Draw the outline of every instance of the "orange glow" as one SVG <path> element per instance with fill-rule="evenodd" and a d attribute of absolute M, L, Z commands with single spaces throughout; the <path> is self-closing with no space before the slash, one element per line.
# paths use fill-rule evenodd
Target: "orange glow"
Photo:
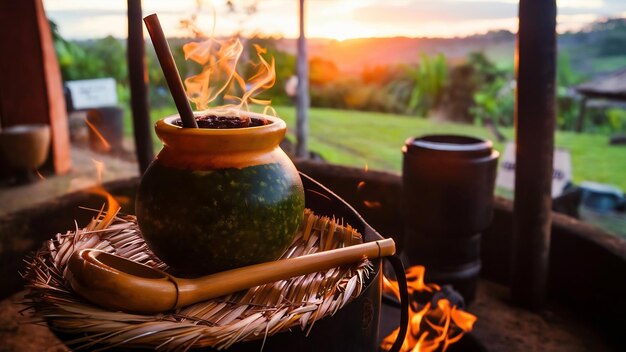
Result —
<path fill-rule="evenodd" d="M 364 200 L 363 202 L 365 206 L 371 209 L 377 209 L 382 207 L 382 204 L 379 202 L 378 201 Z"/>
<path fill-rule="evenodd" d="M 97 129 L 88 119 L 84 119 L 87 125 L 94 133 L 95 134 L 102 145 L 103 151 L 106 152 L 110 151 L 111 148 L 109 143 L 108 142 Z"/>
<path fill-rule="evenodd" d="M 377 209 L 382 207 L 382 203 L 376 200 L 372 200 L 367 199 L 363 200 L 363 204 L 368 208 L 373 209 Z M 365 189 L 367 185 L 365 181 L 360 181 L 357 185 L 357 191 L 362 193 Z M 366 163 L 365 163 L 364 167 L 364 171 L 366 174 L 369 170 L 368 164 Z"/>
<path fill-rule="evenodd" d="M 95 219 L 99 220 L 98 224 L 95 228 L 95 230 L 103 229 L 108 227 L 117 215 L 121 208 L 119 204 L 114 197 L 101 186 L 97 186 L 92 189 L 89 192 L 105 197 L 107 202 L 107 208 L 104 212 L 104 205 L 100 210 L 98 214 Z"/>
<path fill-rule="evenodd" d="M 516 12 L 494 9 L 496 16 L 483 16 L 491 2 L 445 1 L 389 1 L 379 0 L 351 1 L 327 0 L 323 1 L 308 1 L 306 7 L 305 32 L 309 38 L 334 38 L 339 40 L 372 37 L 444 37 L 465 36 L 492 30 L 505 29 L 515 32 L 518 27 Z M 270 1 L 244 0 L 235 2 L 237 7 L 244 10 L 247 4 L 259 2 L 258 11 L 251 16 L 244 11 L 237 14 L 223 12 L 225 1 L 203 1 L 202 11 L 194 14 L 207 31 L 211 29 L 214 7 L 221 11 L 218 15 L 227 17 L 214 32 L 216 36 L 224 37 L 239 31 L 245 36 L 258 35 L 298 38 L 297 16 L 298 1 Z M 127 9 L 124 1 L 92 1 L 54 0 L 44 2 L 46 10 L 65 32 L 75 39 L 100 38 L 108 35 L 126 37 L 126 16 L 112 16 L 110 12 L 123 13 Z M 579 30 L 590 22 L 601 18 L 626 16 L 623 7 L 614 8 L 604 0 L 559 0 L 558 4 L 577 11 L 570 13 L 558 13 L 557 28 L 559 33 Z M 174 37 L 183 37 L 190 34 L 190 29 L 181 25 L 180 13 L 191 11 L 199 1 L 193 0 L 175 1 L 144 1 L 144 13 L 161 13 L 164 31 Z M 87 24 L 82 16 L 57 17 L 56 13 L 85 11 L 92 13 Z M 516 2 L 511 0 L 492 2 L 499 7 L 503 4 L 514 7 Z"/>
<path fill-rule="evenodd" d="M 184 45 L 183 50 L 187 59 L 204 66 L 200 74 L 185 79 L 186 91 L 189 99 L 196 105 L 196 109 L 201 110 L 209 109 L 210 104 L 222 93 L 225 101 L 230 102 L 220 107 L 221 109 L 248 110 L 248 104 L 252 103 L 265 106 L 265 113 L 274 111 L 269 106 L 272 101 L 256 98 L 259 94 L 273 86 L 275 82 L 275 63 L 272 57 L 269 62 L 262 56 L 267 54 L 267 50 L 257 45 L 254 46 L 258 60 L 255 73 L 250 77 L 246 79 L 237 71 L 237 66 L 244 49 L 238 38 L 223 41 L 211 38 L 202 42 L 191 42 Z"/>
<path fill-rule="evenodd" d="M 104 170 L 104 164 L 103 162 L 92 159 L 96 169 L 97 185 L 87 191 L 89 192 L 106 198 L 107 208 L 104 212 L 104 205 L 94 219 L 99 220 L 98 224 L 95 228 L 96 231 L 108 227 L 120 210 L 121 208 L 117 200 L 107 191 L 102 187 L 102 183 Z"/>
<path fill-rule="evenodd" d="M 452 344 L 456 342 L 466 333 L 472 330 L 476 317 L 452 305 L 447 298 L 437 300 L 436 307 L 432 307 L 430 302 L 423 304 L 411 299 L 409 307 L 409 319 L 407 335 L 400 351 L 409 352 L 417 352 L 444 351 Z M 415 293 L 433 293 L 441 289 L 438 285 L 424 282 L 425 267 L 421 266 L 414 266 L 406 270 L 409 298 L 415 297 Z M 398 282 L 384 277 L 384 291 L 394 295 L 399 301 L 400 297 Z M 399 333 L 399 327 L 383 340 L 380 347 L 385 350 L 390 349 Z"/>

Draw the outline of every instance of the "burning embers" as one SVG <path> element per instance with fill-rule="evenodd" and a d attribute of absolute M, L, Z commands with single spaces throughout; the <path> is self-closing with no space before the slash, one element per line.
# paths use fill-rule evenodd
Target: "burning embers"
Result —
<path fill-rule="evenodd" d="M 401 350 L 406 352 L 411 351 L 419 352 L 436 351 L 444 351 L 452 344 L 460 340 L 463 335 L 472 330 L 476 317 L 460 309 L 451 300 L 453 296 L 446 296 L 441 287 L 435 284 L 424 282 L 425 267 L 421 266 L 414 266 L 406 269 L 410 302 L 408 331 Z M 384 291 L 393 295 L 400 301 L 400 295 L 398 283 L 385 277 L 384 282 Z M 387 351 L 391 348 L 399 332 L 399 327 L 382 341 L 381 347 Z"/>
<path fill-rule="evenodd" d="M 382 205 L 380 201 L 368 199 L 363 199 L 363 203 L 367 208 L 372 209 L 377 209 L 382 207 Z M 357 192 L 361 193 L 363 197 L 367 197 L 369 192 L 366 191 L 367 185 L 368 184 L 364 181 L 360 181 L 357 185 L 356 190 L 357 188 Z M 369 167 L 367 163 L 366 163 L 364 167 L 364 171 L 366 174 L 369 170 Z"/>

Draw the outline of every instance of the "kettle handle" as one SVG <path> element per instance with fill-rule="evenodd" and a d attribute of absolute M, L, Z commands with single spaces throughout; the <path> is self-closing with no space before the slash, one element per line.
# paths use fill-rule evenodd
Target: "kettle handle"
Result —
<path fill-rule="evenodd" d="M 389 263 L 391 264 L 396 276 L 400 293 L 400 310 L 401 308 L 399 331 L 395 341 L 389 351 L 390 352 L 399 352 L 404 342 L 408 327 L 409 317 L 409 302 L 407 282 L 404 265 L 398 255 L 396 253 L 395 255 L 386 257 Z"/>

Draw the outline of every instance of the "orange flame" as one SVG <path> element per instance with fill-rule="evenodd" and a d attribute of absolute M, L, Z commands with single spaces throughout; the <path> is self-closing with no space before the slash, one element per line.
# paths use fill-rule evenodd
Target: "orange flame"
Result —
<path fill-rule="evenodd" d="M 95 165 L 97 180 L 97 185 L 88 191 L 106 198 L 107 209 L 105 213 L 103 205 L 95 219 L 99 220 L 95 230 L 99 230 L 108 227 L 120 210 L 121 207 L 118 201 L 107 191 L 102 186 L 104 168 L 104 164 L 103 162 L 92 159 Z"/>
<path fill-rule="evenodd" d="M 101 143 L 104 152 L 106 152 L 110 151 L 111 147 L 107 140 L 106 140 L 98 130 L 89 120 L 90 119 L 85 119 L 85 121 L 87 125 L 93 132 Z"/>
<path fill-rule="evenodd" d="M 382 207 L 382 203 L 376 200 L 371 200 L 365 199 L 367 200 L 363 200 L 363 204 L 368 208 L 373 209 L 377 209 Z M 367 183 L 364 181 L 360 181 L 357 185 L 357 191 L 360 192 L 364 191 L 366 187 Z M 364 170 L 366 174 L 369 170 L 369 168 L 367 163 L 365 163 Z"/>
<path fill-rule="evenodd" d="M 374 209 L 378 209 L 382 207 L 382 205 L 379 201 L 365 200 L 364 199 L 363 203 L 367 208 Z"/>
<path fill-rule="evenodd" d="M 196 106 L 197 110 L 205 110 L 222 94 L 225 101 L 233 102 L 221 106 L 218 111 L 248 110 L 251 103 L 265 106 L 265 113 L 274 111 L 270 106 L 271 101 L 257 98 L 259 94 L 273 86 L 275 82 L 275 62 L 273 56 L 269 62 L 262 56 L 268 51 L 258 45 L 254 45 L 258 62 L 256 72 L 246 80 L 236 69 L 244 49 L 243 45 L 238 38 L 222 41 L 212 38 L 202 42 L 191 42 L 184 45 L 183 50 L 185 54 L 185 59 L 193 61 L 203 66 L 202 72 L 184 80 L 188 97 Z"/>
<path fill-rule="evenodd" d="M 427 352 L 439 350 L 444 351 L 452 344 L 456 342 L 466 333 L 471 331 L 476 320 L 475 316 L 457 308 L 446 297 L 438 300 L 434 308 L 430 302 L 423 304 L 411 300 L 409 307 L 409 319 L 407 335 L 400 351 L 409 352 Z M 425 267 L 421 266 L 414 266 L 406 270 L 409 297 L 413 297 L 417 293 L 433 293 L 441 289 L 438 285 L 424 282 Z M 384 291 L 393 294 L 399 301 L 400 297 L 398 282 L 384 277 Z M 383 340 L 380 347 L 386 350 L 390 349 L 399 333 L 399 327 Z"/>
<path fill-rule="evenodd" d="M 119 212 L 121 208 L 119 204 L 116 200 L 110 193 L 100 186 L 98 186 L 89 191 L 92 193 L 105 197 L 107 201 L 107 208 L 104 212 L 104 205 L 100 210 L 98 214 L 95 219 L 99 220 L 98 224 L 95 228 L 95 230 L 99 230 L 107 228 L 111 223 Z"/>

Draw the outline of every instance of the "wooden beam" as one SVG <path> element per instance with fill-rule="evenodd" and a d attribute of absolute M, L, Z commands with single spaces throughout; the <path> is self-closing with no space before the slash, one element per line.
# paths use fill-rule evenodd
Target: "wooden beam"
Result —
<path fill-rule="evenodd" d="M 2 126 L 10 126 L 20 124 L 50 124 L 51 136 L 51 161 L 55 172 L 62 175 L 71 169 L 71 162 L 68 121 L 60 71 L 52 39 L 50 28 L 41 0 L 26 0 L 20 1 L 0 0 L 0 47 L 3 54 L 0 57 L 0 117 Z"/>
<path fill-rule="evenodd" d="M 546 293 L 549 254 L 551 215 L 551 184 L 552 180 L 555 118 L 556 37 L 556 0 L 519 0 L 519 26 L 516 59 L 517 92 L 515 113 L 516 133 L 516 163 L 514 213 L 514 247 L 511 283 L 511 295 L 514 302 L 525 307 L 535 309 L 542 306 Z"/>
<path fill-rule="evenodd" d="M 148 76 L 145 64 L 145 44 L 143 34 L 142 5 L 140 0 L 127 0 L 128 14 L 128 38 L 127 45 L 129 78 L 130 84 L 131 106 L 133 121 L 133 127 L 137 159 L 139 164 L 140 173 L 143 174 L 151 162 L 154 157 L 151 129 L 152 131 L 149 109 L 149 104 L 147 90 Z"/>
<path fill-rule="evenodd" d="M 297 115 L 296 120 L 296 157 L 301 158 L 309 158 L 308 143 L 309 126 L 308 117 L 308 112 L 310 103 L 309 90 L 309 69 L 306 38 L 305 33 L 305 0 L 299 0 L 299 35 L 297 43 L 297 66 L 296 68 L 298 81 L 296 97 L 296 111 Z"/>

